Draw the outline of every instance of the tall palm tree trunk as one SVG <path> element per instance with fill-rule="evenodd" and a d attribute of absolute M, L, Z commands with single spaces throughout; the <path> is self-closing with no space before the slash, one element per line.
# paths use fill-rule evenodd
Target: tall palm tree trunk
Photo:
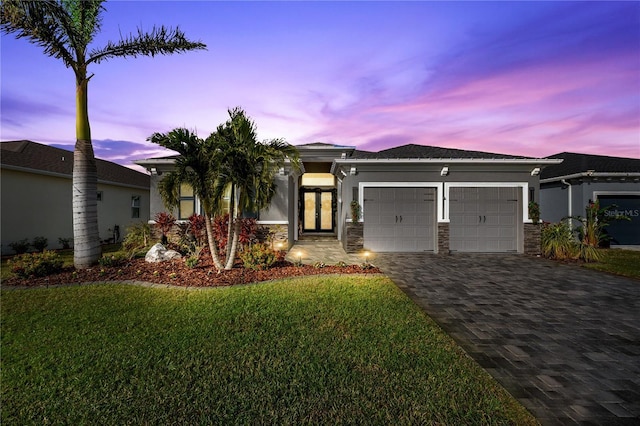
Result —
<path fill-rule="evenodd" d="M 205 225 L 207 236 L 208 243 L 210 251 L 214 265 L 219 272 L 224 268 L 220 260 L 216 244 L 213 235 L 213 229 L 211 221 L 211 217 L 205 212 Z"/>
<path fill-rule="evenodd" d="M 226 259 L 229 259 L 230 253 L 231 244 L 233 233 L 233 226 L 234 220 L 233 220 L 235 212 L 235 185 L 231 185 L 231 189 L 229 207 L 229 218 L 227 232 Z"/>
<path fill-rule="evenodd" d="M 88 115 L 88 108 L 87 95 L 88 79 L 80 75 L 77 79 L 76 106 L 76 143 L 74 151 L 74 159 L 72 179 L 72 202 L 74 245 L 74 267 L 81 269 L 90 267 L 99 260 L 101 253 L 98 224 L 97 201 L 97 168 L 92 145 Z"/>
<path fill-rule="evenodd" d="M 226 267 L 225 265 L 225 270 L 229 270 L 232 269 L 235 262 L 235 260 L 239 238 L 241 230 L 241 223 L 239 215 L 233 221 L 233 229 L 234 229 L 230 252 L 227 258 Z M 229 225 L 231 228 L 231 221 Z"/>

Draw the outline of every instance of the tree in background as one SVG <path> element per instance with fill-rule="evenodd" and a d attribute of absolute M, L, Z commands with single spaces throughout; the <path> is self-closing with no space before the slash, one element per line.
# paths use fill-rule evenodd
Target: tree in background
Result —
<path fill-rule="evenodd" d="M 87 50 L 101 29 L 101 14 L 105 9 L 102 0 L 45 0 L 29 1 L 3 0 L 0 6 L 0 29 L 7 34 L 15 33 L 17 38 L 25 38 L 44 49 L 45 54 L 61 60 L 66 67 L 74 71 L 76 83 L 76 142 L 74 153 L 73 182 L 72 186 L 74 243 L 74 264 L 76 268 L 86 268 L 97 262 L 101 254 L 97 213 L 97 170 L 91 139 L 87 96 L 88 84 L 93 75 L 88 75 L 88 66 L 116 57 L 154 56 L 160 54 L 171 54 L 206 48 L 203 43 L 190 41 L 178 28 L 155 27 L 148 34 L 141 30 L 114 43 L 110 41 L 103 46 Z"/>

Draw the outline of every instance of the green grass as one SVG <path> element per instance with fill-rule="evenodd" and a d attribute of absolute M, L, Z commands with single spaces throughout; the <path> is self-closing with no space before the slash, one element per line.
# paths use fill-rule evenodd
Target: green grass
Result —
<path fill-rule="evenodd" d="M 603 258 L 597 263 L 589 263 L 583 265 L 586 267 L 592 269 L 633 278 L 640 279 L 640 251 L 636 251 L 619 249 L 600 249 L 599 251 Z"/>
<path fill-rule="evenodd" d="M 111 284 L 79 287 L 2 291 L 2 372 L 1 413 L 4 424 L 90 423 L 113 424 L 302 424 L 536 424 L 534 419 L 387 278 L 355 276 L 332 277 L 322 276 L 279 281 L 249 286 L 204 290 L 162 289 Z"/>

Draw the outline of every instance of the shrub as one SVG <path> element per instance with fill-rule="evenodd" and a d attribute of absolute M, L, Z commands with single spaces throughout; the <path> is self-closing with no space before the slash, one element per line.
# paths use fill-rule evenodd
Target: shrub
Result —
<path fill-rule="evenodd" d="M 346 262 L 342 261 L 338 261 L 340 262 L 337 262 L 335 266 L 343 268 L 348 266 Z"/>
<path fill-rule="evenodd" d="M 253 270 L 265 270 L 272 266 L 277 261 L 277 254 L 268 244 L 254 244 L 240 254 L 240 258 L 243 263 L 245 268 Z"/>
<path fill-rule="evenodd" d="M 574 259 L 578 258 L 578 245 L 569 226 L 563 222 L 558 223 L 547 224 L 542 228 L 541 237 L 541 250 L 544 257 L 561 260 Z"/>
<path fill-rule="evenodd" d="M 114 267 L 123 265 L 127 259 L 127 254 L 120 252 L 115 252 L 117 253 L 107 254 L 103 255 L 98 261 L 99 264 L 104 267 Z"/>
<path fill-rule="evenodd" d="M 206 218 L 202 215 L 194 214 L 189 217 L 189 222 L 188 231 L 196 240 L 198 245 L 202 245 L 206 243 Z"/>
<path fill-rule="evenodd" d="M 56 252 L 44 250 L 42 253 L 24 254 L 15 257 L 9 261 L 11 266 L 11 271 L 22 278 L 28 278 L 32 276 L 39 277 L 50 275 L 61 271 L 63 266 L 63 260 Z"/>
<path fill-rule="evenodd" d="M 214 238 L 216 241 L 220 251 L 225 251 L 228 243 L 229 221 L 229 214 L 217 216 L 214 218 L 213 225 Z M 242 218 L 241 221 L 241 229 L 238 241 L 242 247 L 255 242 L 258 228 L 256 220 L 251 218 Z"/>
<path fill-rule="evenodd" d="M 589 202 L 586 207 L 585 212 L 585 217 L 576 216 L 571 218 L 578 221 L 582 224 L 576 228 L 581 242 L 584 246 L 597 247 L 607 245 L 611 238 L 606 232 L 605 228 L 609 226 L 612 221 L 621 220 L 630 220 L 630 218 L 622 215 L 615 214 L 610 210 L 616 207 L 615 205 L 608 206 L 601 208 L 598 199 L 594 202 Z"/>
<path fill-rule="evenodd" d="M 18 255 L 26 253 L 28 249 L 30 246 L 28 239 L 23 239 L 23 240 L 12 242 L 8 244 L 14 251 Z"/>
<path fill-rule="evenodd" d="M 149 247 L 151 234 L 151 228 L 149 224 L 144 222 L 140 222 L 127 228 L 127 234 L 123 242 L 122 246 L 129 258 L 133 258 L 139 251 L 145 250 Z"/>
<path fill-rule="evenodd" d="M 36 251 L 41 252 L 48 246 L 48 239 L 44 237 L 40 236 L 39 237 L 35 237 L 33 240 L 32 245 L 36 250 Z"/>
<path fill-rule="evenodd" d="M 199 261 L 199 256 L 193 255 L 191 256 L 190 256 L 185 259 L 185 263 L 188 268 L 195 268 L 197 265 Z"/>
<path fill-rule="evenodd" d="M 350 205 L 352 222 L 356 224 L 359 220 L 361 216 L 361 209 L 359 204 L 358 201 L 354 200 L 350 203 Z"/>
<path fill-rule="evenodd" d="M 63 249 L 69 249 L 71 248 L 70 244 L 72 239 L 70 238 L 65 238 L 59 237 L 58 240 L 59 244 L 61 245 Z"/>
<path fill-rule="evenodd" d="M 172 228 L 176 224 L 176 219 L 173 215 L 169 213 L 161 212 L 162 213 L 157 213 L 154 219 L 155 221 L 155 225 L 161 232 L 162 236 L 161 240 L 162 244 L 166 245 L 168 241 L 168 235 Z"/>
<path fill-rule="evenodd" d="M 532 220 L 533 224 L 538 224 L 540 220 L 540 208 L 538 203 L 534 201 L 530 201 L 528 205 L 528 210 L 529 218 Z"/>
<path fill-rule="evenodd" d="M 324 262 L 318 261 L 313 264 L 313 266 L 314 268 L 319 269 L 323 268 L 327 265 Z"/>

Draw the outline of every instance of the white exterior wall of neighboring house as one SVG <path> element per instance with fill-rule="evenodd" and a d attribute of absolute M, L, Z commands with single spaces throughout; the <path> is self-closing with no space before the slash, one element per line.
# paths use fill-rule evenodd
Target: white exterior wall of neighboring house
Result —
<path fill-rule="evenodd" d="M 0 177 L 1 185 L 1 250 L 3 255 L 13 253 L 9 243 L 27 238 L 31 242 L 35 236 L 48 238 L 48 249 L 61 248 L 58 238 L 73 238 L 71 188 L 71 177 L 49 173 L 42 173 L 12 170 L 3 167 Z M 98 212 L 99 234 L 102 240 L 112 239 L 114 225 L 120 225 L 120 239 L 125 237 L 127 227 L 139 221 L 149 221 L 149 190 L 133 186 L 129 187 L 117 184 L 99 183 L 98 190 L 103 200 L 98 202 Z M 139 218 L 132 217 L 132 197 L 140 197 Z"/>

